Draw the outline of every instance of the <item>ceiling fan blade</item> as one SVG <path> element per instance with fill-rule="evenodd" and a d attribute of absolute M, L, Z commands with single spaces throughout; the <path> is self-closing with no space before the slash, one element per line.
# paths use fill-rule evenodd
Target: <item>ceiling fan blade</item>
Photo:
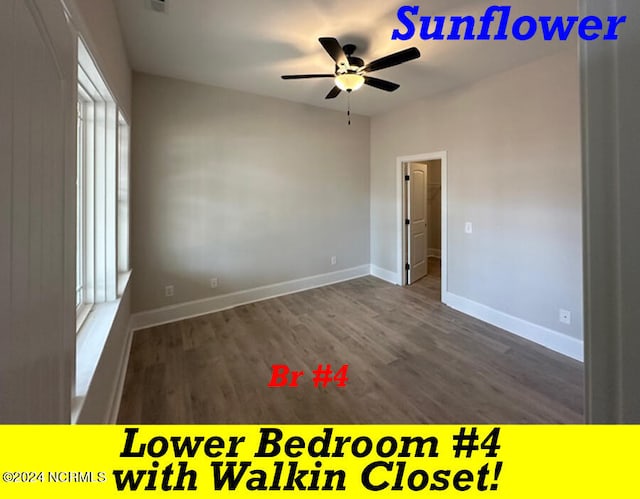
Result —
<path fill-rule="evenodd" d="M 365 84 L 388 92 L 392 92 L 398 89 L 400 85 L 389 81 L 371 77 L 365 75 Z"/>
<path fill-rule="evenodd" d="M 285 75 L 281 76 L 282 79 L 287 80 L 305 79 L 318 78 L 335 78 L 335 74 L 303 74 L 301 75 Z"/>
<path fill-rule="evenodd" d="M 407 62 L 411 60 L 419 58 L 421 54 L 417 48 L 412 47 L 376 60 L 366 65 L 363 69 L 364 72 L 371 72 L 380 70 Z"/>
<path fill-rule="evenodd" d="M 336 63 L 339 66 L 345 65 L 348 66 L 349 62 L 345 53 L 342 47 L 336 38 L 329 37 L 323 37 L 318 40 L 326 51 Z"/>
<path fill-rule="evenodd" d="M 341 90 L 339 87 L 335 86 L 334 86 L 330 92 L 326 95 L 325 99 L 333 99 L 337 97 L 341 92 Z"/>

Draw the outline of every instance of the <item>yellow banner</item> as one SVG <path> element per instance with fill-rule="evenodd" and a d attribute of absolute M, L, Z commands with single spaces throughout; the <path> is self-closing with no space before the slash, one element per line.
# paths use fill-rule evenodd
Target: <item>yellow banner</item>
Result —
<path fill-rule="evenodd" d="M 0 498 L 105 498 L 135 496 L 147 497 L 176 494 L 185 497 L 256 498 L 267 497 L 341 497 L 350 498 L 443 497 L 539 498 L 608 497 L 619 499 L 640 498 L 639 469 L 640 427 L 619 426 L 264 426 L 0 426 L 2 453 L 0 457 Z"/>

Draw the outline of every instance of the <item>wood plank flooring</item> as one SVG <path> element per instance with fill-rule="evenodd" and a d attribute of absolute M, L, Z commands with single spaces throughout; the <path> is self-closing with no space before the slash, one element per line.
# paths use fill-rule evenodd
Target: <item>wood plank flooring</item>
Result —
<path fill-rule="evenodd" d="M 446 307 L 439 302 L 440 282 L 436 272 L 408 288 L 396 287 L 371 276 L 253 304 L 218 313 L 135 332 L 119 416 L 119 424 L 283 424 L 306 423 L 331 424 L 402 423 L 581 423 L 583 419 L 583 365 Z M 318 364 L 330 364 L 335 369 L 348 363 L 348 382 L 342 389 L 331 384 L 324 388 L 315 388 L 311 378 Z M 298 388 L 268 388 L 272 364 L 286 364 L 293 370 L 304 370 Z"/>

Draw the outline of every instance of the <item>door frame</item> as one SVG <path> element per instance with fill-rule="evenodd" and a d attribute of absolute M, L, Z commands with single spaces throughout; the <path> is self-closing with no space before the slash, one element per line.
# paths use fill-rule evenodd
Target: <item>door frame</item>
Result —
<path fill-rule="evenodd" d="M 396 223 L 398 267 L 397 284 L 407 286 L 407 275 L 405 271 L 407 260 L 407 230 L 405 222 L 406 218 L 406 202 L 405 164 L 413 162 L 421 162 L 437 160 L 441 161 L 441 250 L 441 301 L 444 302 L 448 289 L 448 210 L 448 167 L 446 150 L 428 153 L 397 157 L 396 164 Z"/>

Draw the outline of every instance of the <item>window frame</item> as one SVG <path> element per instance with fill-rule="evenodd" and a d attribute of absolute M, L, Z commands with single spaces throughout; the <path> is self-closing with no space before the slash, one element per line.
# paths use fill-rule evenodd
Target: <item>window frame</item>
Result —
<path fill-rule="evenodd" d="M 92 305 L 86 301 L 86 271 L 87 225 L 88 221 L 87 214 L 87 197 L 86 193 L 87 185 L 86 179 L 87 171 L 86 142 L 89 125 L 88 109 L 92 102 L 82 87 L 78 84 L 77 111 L 77 129 L 76 185 L 76 331 L 77 333 L 91 311 Z"/>
<path fill-rule="evenodd" d="M 131 268 L 130 259 L 130 187 L 131 183 L 130 174 L 130 126 L 124 114 L 119 109 L 118 114 L 118 137 L 117 141 L 118 149 L 117 205 L 117 269 L 120 281 L 122 276 L 128 274 Z M 122 290 L 119 282 L 118 296 L 121 296 Z"/>
<path fill-rule="evenodd" d="M 83 41 L 79 38 L 78 43 L 77 91 L 78 123 L 77 138 L 76 245 L 76 333 L 80 331 L 96 304 L 112 302 L 121 297 L 129 271 L 129 126 Z"/>

